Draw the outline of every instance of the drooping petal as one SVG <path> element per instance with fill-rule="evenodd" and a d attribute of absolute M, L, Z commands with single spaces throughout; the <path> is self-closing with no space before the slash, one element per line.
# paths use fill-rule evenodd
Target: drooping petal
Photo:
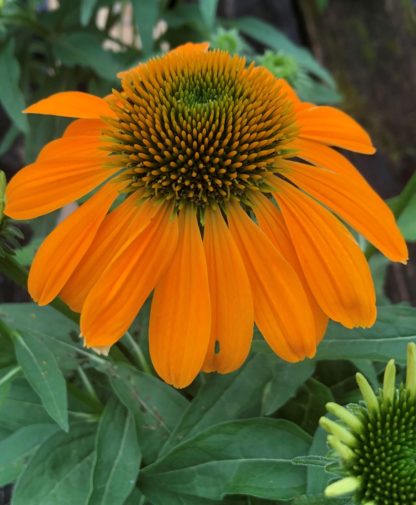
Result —
<path fill-rule="evenodd" d="M 362 178 L 353 177 L 349 174 L 345 175 L 339 172 L 335 173 L 330 170 L 295 162 L 287 161 L 285 165 L 285 176 L 308 193 L 322 202 L 344 219 L 392 261 L 407 262 L 408 254 L 406 243 L 395 221 L 394 215 L 385 203 Z"/>
<path fill-rule="evenodd" d="M 368 327 L 374 323 L 376 315 L 374 287 L 368 265 L 362 252 L 352 236 L 339 220 L 314 200 L 280 178 L 278 182 L 279 189 L 275 194 L 302 267 L 311 290 L 324 312 L 332 319 L 350 328 L 357 326 Z"/>
<path fill-rule="evenodd" d="M 157 206 L 147 201 L 137 203 L 138 196 L 134 193 L 118 207 L 105 217 L 91 245 L 82 260 L 61 291 L 60 296 L 74 311 L 80 312 L 83 304 L 89 292 L 112 261 L 149 225 L 152 218 L 157 210 Z"/>
<path fill-rule="evenodd" d="M 328 322 L 328 316 L 323 312 L 310 289 L 301 266 L 283 218 L 278 208 L 267 198 L 261 194 L 255 193 L 253 198 L 255 214 L 260 227 L 272 241 L 274 245 L 295 270 L 305 290 L 314 319 L 316 340 L 318 343 L 322 338 L 326 330 Z"/>
<path fill-rule="evenodd" d="M 211 337 L 207 355 L 204 364 L 204 371 L 217 371 L 221 373 L 228 373 L 240 367 L 247 357 L 249 352 L 253 333 L 254 313 L 251 289 L 248 277 L 240 254 L 220 211 L 207 209 L 205 213 L 204 246 L 208 270 L 212 314 Z"/>
<path fill-rule="evenodd" d="M 114 344 L 128 329 L 140 309 L 169 263 L 176 248 L 178 234 L 177 219 L 172 216 L 171 206 L 162 204 L 151 222 L 108 267 L 89 293 L 84 303 L 81 314 L 81 332 L 88 347 L 106 346 Z"/>
<path fill-rule="evenodd" d="M 238 204 L 232 203 L 227 210 L 231 233 L 238 247 L 246 268 L 250 282 L 253 295 L 255 322 L 266 340 L 271 347 L 279 356 L 288 361 L 293 362 L 301 360 L 306 356 L 312 357 L 315 352 L 315 325 L 305 292 L 297 275 L 292 267 L 275 247 L 266 235 L 247 215 Z"/>
<path fill-rule="evenodd" d="M 92 190 L 117 172 L 119 168 L 105 168 L 105 154 L 97 150 L 90 153 L 79 156 L 75 154 L 70 158 L 40 162 L 29 165 L 17 173 L 11 180 L 6 189 L 6 204 L 5 213 L 15 219 L 31 219 L 50 212 L 80 198 Z"/>
<path fill-rule="evenodd" d="M 98 119 L 104 116 L 113 116 L 114 114 L 109 107 L 106 101 L 99 97 L 87 93 L 76 91 L 69 91 L 67 92 L 59 92 L 37 102 L 28 107 L 24 112 L 26 113 L 50 115 L 75 118 Z"/>
<path fill-rule="evenodd" d="M 354 120 L 350 116 L 335 108 L 327 106 L 317 106 L 315 107 L 305 108 L 297 112 L 297 123 L 300 129 L 298 137 L 314 140 L 322 143 L 347 149 L 353 151 L 368 154 L 373 154 L 375 150 L 370 138 L 363 128 Z"/>
<path fill-rule="evenodd" d="M 177 249 L 167 270 L 155 288 L 152 304 L 149 327 L 149 347 L 153 364 L 158 374 L 167 382 L 179 388 L 187 386 L 201 370 L 208 347 L 211 329 L 211 310 L 206 259 L 195 210 L 186 206 L 179 214 L 179 235 Z"/>
<path fill-rule="evenodd" d="M 56 297 L 86 252 L 109 208 L 119 193 L 120 185 L 112 183 L 108 183 L 79 208 L 58 225 L 42 244 L 34 259 L 30 270 L 28 282 L 28 290 L 33 299 L 40 305 L 46 305 Z"/>
<path fill-rule="evenodd" d="M 99 119 L 77 119 L 72 121 L 65 130 L 63 135 L 64 137 L 75 136 L 88 136 L 95 135 L 98 137 L 101 133 L 102 130 L 106 128 L 106 123 Z"/>

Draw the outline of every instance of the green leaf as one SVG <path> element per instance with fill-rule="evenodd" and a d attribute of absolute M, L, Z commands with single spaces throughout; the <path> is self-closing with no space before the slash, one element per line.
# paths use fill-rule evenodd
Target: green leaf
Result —
<path fill-rule="evenodd" d="M 295 395 L 297 390 L 305 381 L 311 377 L 315 369 L 315 363 L 310 360 L 306 360 L 296 364 L 279 361 L 275 365 L 273 373 L 273 378 L 265 392 L 263 400 L 263 414 L 269 415 L 276 411 Z"/>
<path fill-rule="evenodd" d="M 81 3 L 80 20 L 82 25 L 84 26 L 88 25 L 95 7 L 97 0 L 82 0 Z"/>
<path fill-rule="evenodd" d="M 71 336 L 79 341 L 78 335 L 79 331 L 78 325 L 71 321 L 51 307 L 40 307 L 33 303 L 0 304 L 0 316 L 8 326 L 14 328 L 24 335 L 30 334 L 34 336 L 43 343 L 43 346 L 48 348 L 53 354 L 61 369 L 65 371 L 75 369 L 78 364 L 76 360 L 75 353 L 68 345 L 74 346 Z"/>
<path fill-rule="evenodd" d="M 177 444 L 211 426 L 220 422 L 253 415 L 251 409 L 258 407 L 256 414 L 260 413 L 259 407 L 264 387 L 271 378 L 271 371 L 264 356 L 259 355 L 254 357 L 239 370 L 233 373 L 225 375 L 214 375 L 201 389 L 196 397 L 189 406 L 162 451 L 162 455 Z"/>
<path fill-rule="evenodd" d="M 292 42 L 280 31 L 270 24 L 263 21 L 257 18 L 251 17 L 244 17 L 228 22 L 246 35 L 277 51 L 281 51 L 294 57 L 300 65 L 324 81 L 331 87 L 335 87 L 334 80 L 326 69 L 320 65 L 310 52 L 297 46 Z"/>
<path fill-rule="evenodd" d="M 244 494 L 267 499 L 290 499 L 304 492 L 306 485 L 306 467 L 292 465 L 292 459 L 298 456 L 308 454 L 311 439 L 300 428 L 284 420 L 259 418 L 254 419 L 229 422 L 214 426 L 178 446 L 163 458 L 143 470 L 139 479 L 139 487 L 150 501 L 155 505 L 192 505 L 204 502 L 197 499 L 220 500 L 230 494 Z"/>
<path fill-rule="evenodd" d="M 9 394 L 0 407 L 0 426 L 14 432 L 24 426 L 35 424 L 45 424 L 50 423 L 50 417 L 45 410 L 37 394 L 30 387 L 24 379 L 17 379 L 11 384 Z"/>
<path fill-rule="evenodd" d="M 136 369 L 124 364 L 116 364 L 108 368 L 112 387 L 121 402 L 129 409 L 135 420 L 143 458 L 147 462 L 153 461 L 157 456 L 161 447 L 171 434 L 179 419 L 188 404 L 187 400 L 177 391 L 156 378 L 141 372 Z"/>
<path fill-rule="evenodd" d="M 310 466 L 307 470 L 307 495 L 318 495 L 323 493 L 328 483 L 330 477 L 324 468 L 314 467 Z M 326 456 L 329 450 L 327 443 L 327 433 L 319 426 L 315 432 L 310 450 L 310 455 L 315 455 Z"/>
<path fill-rule="evenodd" d="M 141 39 L 143 52 L 147 56 L 153 53 L 154 46 L 153 31 L 159 16 L 159 4 L 160 0 L 132 0 L 134 16 L 134 21 L 139 33 Z"/>
<path fill-rule="evenodd" d="M 62 61 L 66 66 L 71 67 L 78 65 L 92 70 L 101 77 L 111 82 L 115 81 L 117 73 L 122 70 L 117 61 L 116 56 L 109 51 L 104 50 L 102 46 L 103 41 L 101 37 L 87 32 L 74 32 L 63 34 L 54 38 L 52 42 L 52 48 L 56 57 Z"/>
<path fill-rule="evenodd" d="M 211 30 L 214 28 L 218 4 L 218 0 L 199 0 L 199 6 L 202 17 L 207 27 Z"/>
<path fill-rule="evenodd" d="M 58 430 L 57 426 L 52 424 L 32 424 L 18 430 L 5 439 L 0 442 L 0 486 L 14 482 L 21 472 L 28 458 L 40 444 Z"/>
<path fill-rule="evenodd" d="M 94 434 L 95 426 L 89 424 L 73 425 L 69 434 L 60 431 L 48 438 L 39 448 L 29 462 L 16 484 L 13 495 L 12 505 L 86 505 L 90 491 L 90 481 L 92 465 L 94 454 Z"/>
<path fill-rule="evenodd" d="M 6 133 L 0 143 L 0 156 L 3 156 L 10 149 L 20 133 L 18 128 L 13 124 L 8 128 L 8 129 Z"/>
<path fill-rule="evenodd" d="M 414 194 L 410 200 L 401 214 L 398 220 L 398 224 L 406 240 L 411 241 L 416 241 L 416 194 Z"/>
<path fill-rule="evenodd" d="M 368 329 L 357 328 L 350 330 L 335 323 L 330 323 L 326 336 L 318 348 L 317 359 L 366 359 L 385 362 L 392 358 L 402 363 L 406 362 L 406 348 L 408 343 L 415 341 L 416 337 L 416 308 L 399 305 L 378 307 L 378 318 L 374 326 Z"/>
<path fill-rule="evenodd" d="M 15 337 L 14 341 L 17 360 L 25 376 L 29 383 L 40 397 L 46 410 L 62 429 L 68 431 L 68 414 L 66 382 L 52 352 L 35 336 L 29 333 L 22 337 L 19 333 L 15 333 Z"/>
<path fill-rule="evenodd" d="M 7 399 L 11 383 L 16 376 L 20 374 L 21 370 L 20 366 L 11 366 L 4 368 L 0 369 L 0 407 L 3 402 Z"/>
<path fill-rule="evenodd" d="M 0 48 L 0 75 L 3 75 L 0 92 L 0 101 L 6 112 L 12 121 L 20 131 L 28 132 L 29 127 L 27 117 L 22 112 L 25 108 L 25 101 L 19 85 L 20 73 L 20 68 L 19 63 L 14 54 L 14 40 L 11 38 L 7 44 Z"/>
<path fill-rule="evenodd" d="M 93 475 L 93 491 L 87 505 L 123 505 L 125 501 L 133 489 L 140 469 L 141 455 L 136 433 L 133 417 L 125 407 L 117 401 L 110 400 L 107 404 L 100 421 L 97 433 L 96 446 L 96 457 Z"/>

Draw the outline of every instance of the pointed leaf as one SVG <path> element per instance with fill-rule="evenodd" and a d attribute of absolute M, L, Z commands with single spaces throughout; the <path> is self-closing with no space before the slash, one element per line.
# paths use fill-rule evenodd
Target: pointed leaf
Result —
<path fill-rule="evenodd" d="M 16 357 L 26 378 L 41 399 L 46 410 L 62 429 L 68 431 L 68 419 L 67 396 L 66 383 L 63 375 L 59 368 L 54 356 L 50 350 L 35 336 L 28 333 L 24 338 L 18 333 L 16 333 L 15 344 Z"/>

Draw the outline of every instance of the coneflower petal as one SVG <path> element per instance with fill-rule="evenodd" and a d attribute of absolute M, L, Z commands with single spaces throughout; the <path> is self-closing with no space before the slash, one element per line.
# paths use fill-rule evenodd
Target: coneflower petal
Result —
<path fill-rule="evenodd" d="M 308 356 L 313 356 L 315 351 L 315 325 L 305 292 L 297 275 L 292 267 L 284 258 L 260 228 L 252 221 L 238 204 L 232 202 L 227 210 L 231 233 L 238 247 L 247 271 L 253 295 L 255 322 L 264 337 L 275 353 L 287 361 L 294 362 L 298 361 Z"/>
<path fill-rule="evenodd" d="M 128 329 L 145 301 L 170 262 L 176 248 L 178 233 L 177 220 L 171 216 L 171 207 L 167 205 L 161 205 L 154 219 L 108 267 L 89 293 L 84 303 L 81 315 L 81 332 L 88 347 L 105 346 L 111 345 L 121 338 Z"/>
<path fill-rule="evenodd" d="M 328 317 L 323 311 L 317 302 L 307 282 L 298 258 L 282 215 L 278 208 L 273 204 L 271 200 L 260 194 L 256 193 L 253 197 L 255 214 L 260 227 L 272 241 L 274 245 L 295 270 L 304 287 L 315 322 L 315 329 L 316 341 L 320 342 L 324 335 L 328 324 Z"/>
<path fill-rule="evenodd" d="M 240 367 L 247 357 L 249 352 L 253 333 L 254 313 L 251 289 L 248 277 L 240 253 L 222 216 L 220 210 L 207 209 L 205 213 L 204 246 L 208 269 L 208 275 L 211 299 L 212 317 L 211 337 L 207 355 L 204 364 L 204 371 L 217 371 L 221 373 L 227 373 L 235 370 Z"/>
<path fill-rule="evenodd" d="M 25 109 L 24 113 L 52 115 L 63 117 L 95 119 L 107 116 L 113 116 L 114 114 L 104 99 L 87 93 L 76 91 L 68 91 L 66 92 L 59 92 L 37 102 Z"/>
<path fill-rule="evenodd" d="M 113 211 L 107 215 L 100 226 L 94 239 L 82 260 L 61 291 L 60 296 L 74 311 L 81 312 L 83 304 L 89 292 L 107 268 L 149 224 L 157 210 L 158 206 L 148 201 L 137 204 L 137 194 L 133 194 Z"/>
<path fill-rule="evenodd" d="M 279 180 L 279 189 L 275 194 L 306 278 L 313 293 L 324 312 L 332 319 L 350 328 L 357 326 L 368 327 L 374 323 L 376 315 L 374 287 L 368 265 L 362 252 L 352 236 L 339 220 L 313 199 L 283 180 Z"/>
<path fill-rule="evenodd" d="M 153 364 L 158 374 L 167 382 L 179 388 L 187 387 L 201 370 L 208 347 L 211 329 L 211 310 L 206 259 L 195 210 L 189 207 L 180 210 L 178 219 L 179 236 L 176 250 L 168 268 L 155 289 L 152 302 L 149 329 L 149 347 Z"/>
<path fill-rule="evenodd" d="M 349 116 L 340 110 L 327 106 L 315 106 L 298 111 L 296 121 L 299 127 L 299 137 L 315 140 L 319 142 L 366 154 L 373 154 L 375 150 L 370 138 L 363 128 L 354 120 Z"/>
<path fill-rule="evenodd" d="M 299 156 L 327 170 L 294 162 L 286 162 L 290 170 L 284 173 L 290 179 L 310 194 L 327 205 L 344 219 L 392 261 L 406 262 L 408 255 L 407 245 L 399 230 L 393 214 L 390 209 L 352 165 L 340 154 L 325 146 L 311 145 L 300 140 L 292 144 L 300 147 Z M 305 145 L 305 150 L 301 149 Z"/>
<path fill-rule="evenodd" d="M 34 300 L 40 305 L 48 304 L 56 297 L 86 252 L 109 208 L 119 193 L 120 184 L 109 183 L 104 186 L 84 204 L 64 220 L 44 241 L 34 258 L 29 275 L 28 284 L 29 292 Z"/>

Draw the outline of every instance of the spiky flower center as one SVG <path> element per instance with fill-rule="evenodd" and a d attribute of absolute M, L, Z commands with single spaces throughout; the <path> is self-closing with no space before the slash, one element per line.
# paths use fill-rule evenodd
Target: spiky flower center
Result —
<path fill-rule="evenodd" d="M 251 66 L 247 67 L 243 58 L 219 51 L 195 51 L 192 55 L 174 51 L 164 57 L 155 59 L 124 74 L 122 80 L 122 92 L 114 92 L 110 102 L 117 118 L 107 119 L 110 128 L 103 133 L 114 162 L 120 165 L 129 181 L 129 192 L 141 188 L 147 197 L 174 201 L 178 207 L 191 202 L 199 207 L 220 204 L 233 197 L 243 201 L 248 190 L 268 191 L 267 176 L 279 169 L 279 158 L 285 154 L 285 146 L 297 133 L 291 103 L 281 89 L 279 82 L 264 68 Z"/>
<path fill-rule="evenodd" d="M 358 436 L 359 442 L 354 450 L 355 458 L 344 464 L 349 475 L 354 475 L 360 478 L 361 484 L 358 494 L 359 503 L 373 502 L 379 505 L 413 505 L 416 501 L 416 404 L 406 389 L 402 388 L 396 395 L 393 401 L 387 401 L 381 397 L 379 402 L 380 408 L 378 413 L 369 413 L 366 409 L 362 408 L 363 430 Z"/>

